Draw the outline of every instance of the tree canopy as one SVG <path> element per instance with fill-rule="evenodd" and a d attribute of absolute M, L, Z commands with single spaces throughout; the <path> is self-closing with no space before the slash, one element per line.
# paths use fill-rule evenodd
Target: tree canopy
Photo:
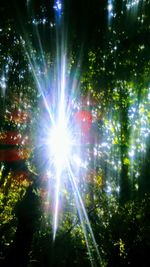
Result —
<path fill-rule="evenodd" d="M 150 172 L 149 168 L 150 158 L 150 89 L 149 85 L 150 63 L 149 43 L 150 39 L 150 19 L 149 14 L 150 4 L 149 0 L 130 1 L 126 0 L 81 1 L 47 1 L 43 0 L 37 1 L 30 0 L 22 1 L 13 1 L 9 3 L 3 0 L 0 9 L 0 111 L 0 241 L 0 263 L 4 266 L 42 266 L 82 266 L 138 266 L 149 267 L 150 229 L 149 221 L 150 213 Z M 67 125 L 72 137 L 71 150 L 67 155 L 67 167 L 63 169 L 64 161 L 55 162 L 56 158 L 53 152 L 53 147 L 60 152 L 66 144 L 64 156 L 67 150 L 66 138 L 63 134 L 64 128 L 59 128 L 59 142 L 55 141 L 56 131 L 54 136 L 48 133 L 55 125 L 52 120 L 64 121 L 64 116 L 68 118 Z M 61 107 L 65 97 L 65 115 Z M 60 187 L 57 176 L 60 171 Z M 59 206 L 56 212 L 57 200 L 59 200 Z M 66 95 L 63 99 L 63 89 Z M 59 172 L 54 170 L 59 166 Z M 59 187 L 59 197 L 56 196 Z"/>

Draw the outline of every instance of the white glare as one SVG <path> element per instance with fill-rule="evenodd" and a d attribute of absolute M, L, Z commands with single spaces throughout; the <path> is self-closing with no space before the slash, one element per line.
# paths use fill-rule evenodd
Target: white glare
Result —
<path fill-rule="evenodd" d="M 113 6 L 114 5 L 110 4 L 108 6 L 108 11 L 111 12 L 113 8 Z"/>
<path fill-rule="evenodd" d="M 54 124 L 51 130 L 50 137 L 50 150 L 54 164 L 55 168 L 56 185 L 55 190 L 55 206 L 54 210 L 53 239 L 55 240 L 58 225 L 59 209 L 59 198 L 60 194 L 61 182 L 63 174 L 63 170 L 68 167 L 67 166 L 66 164 L 70 157 L 71 153 L 71 148 L 72 140 L 71 135 L 67 126 L 67 121 L 64 110 L 64 106 L 63 97 L 61 98 L 60 109 L 58 119 L 58 121 L 56 121 L 56 124 Z"/>
<path fill-rule="evenodd" d="M 132 151 L 129 151 L 129 155 L 130 157 L 134 157 L 135 153 L 134 150 L 130 150 Z"/>
<path fill-rule="evenodd" d="M 56 11 L 60 11 L 62 8 L 62 6 L 61 1 L 57 0 L 55 3 L 54 8 Z"/>
<path fill-rule="evenodd" d="M 87 162 L 85 160 L 85 163 L 82 159 L 82 158 L 75 154 L 74 156 L 73 154 L 73 160 L 75 164 L 79 167 L 85 168 L 86 170 L 87 166 Z"/>
<path fill-rule="evenodd" d="M 150 91 L 148 94 L 148 100 L 150 100 Z"/>
<path fill-rule="evenodd" d="M 66 122 L 62 119 L 62 120 L 58 122 L 58 124 L 53 127 L 51 132 L 50 139 L 50 146 L 51 150 L 54 160 L 56 167 L 57 168 L 62 169 L 65 165 L 66 161 L 70 154 L 71 148 L 71 136 L 68 129 L 67 128 Z"/>
<path fill-rule="evenodd" d="M 51 204 L 53 219 L 53 239 L 55 242 L 59 221 L 61 218 L 60 214 L 63 209 L 63 205 L 61 205 L 63 197 L 63 189 L 71 190 L 71 194 L 74 193 L 74 197 L 76 208 L 77 208 L 87 247 L 92 266 L 95 267 L 94 259 L 96 258 L 100 262 L 101 260 L 98 248 L 86 209 L 84 205 L 84 199 L 81 198 L 85 191 L 80 192 L 80 179 L 83 180 L 81 176 L 78 177 L 82 168 L 87 169 L 89 164 L 87 158 L 89 156 L 84 154 L 88 150 L 81 145 L 76 134 L 76 126 L 74 120 L 70 121 L 72 118 L 72 114 L 77 105 L 72 109 L 72 105 L 74 97 L 74 92 L 76 92 L 79 87 L 80 82 L 80 78 L 76 78 L 77 75 L 74 75 L 73 79 L 68 75 L 67 56 L 67 51 L 62 32 L 63 32 L 63 27 L 62 27 L 59 19 L 63 13 L 61 11 L 63 7 L 61 0 L 55 0 L 53 8 L 55 9 L 56 17 L 56 23 L 50 23 L 50 27 L 56 26 L 57 35 L 56 42 L 56 63 L 52 72 L 51 80 L 48 78 L 48 74 L 43 77 L 41 70 L 42 69 L 48 70 L 48 68 L 41 42 L 40 35 L 38 31 L 38 27 L 35 28 L 38 39 L 38 44 L 40 49 L 42 66 L 40 69 L 39 64 L 34 56 L 34 54 L 32 55 L 30 46 L 26 48 L 25 43 L 22 39 L 23 46 L 27 55 L 32 72 L 38 89 L 42 98 L 42 101 L 44 105 L 44 111 L 46 115 L 46 126 L 43 125 L 42 141 L 41 144 L 46 145 L 46 152 L 48 149 L 47 161 L 49 165 L 45 167 L 51 172 L 47 174 L 53 177 L 53 184 L 51 190 L 51 184 L 48 183 L 51 193 Z M 33 19 L 32 23 L 36 25 L 47 22 L 45 18 L 42 20 Z M 68 80 L 71 79 L 72 84 L 71 88 L 68 88 Z M 52 96 L 52 103 L 47 96 L 46 91 Z M 49 89 L 50 80 L 53 87 Z M 51 129 L 49 131 L 45 133 L 46 129 Z M 75 74 L 78 73 L 78 66 Z M 44 84 L 49 85 L 45 88 Z M 107 145 L 103 142 L 104 147 Z M 49 116 L 47 121 L 47 115 Z"/>
<path fill-rule="evenodd" d="M 112 0 L 108 0 L 108 4 L 107 8 L 108 12 L 108 18 L 109 22 L 110 20 L 113 16 L 114 15 L 113 12 L 113 1 Z"/>
<path fill-rule="evenodd" d="M 140 1 L 141 0 L 131 0 L 133 1 L 128 1 L 128 4 L 127 2 L 126 6 L 128 10 L 138 5 Z"/>

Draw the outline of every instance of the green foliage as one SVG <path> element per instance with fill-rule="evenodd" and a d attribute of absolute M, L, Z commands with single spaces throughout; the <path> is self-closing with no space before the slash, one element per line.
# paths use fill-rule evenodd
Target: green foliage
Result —
<path fill-rule="evenodd" d="M 87 237 L 92 255 L 87 252 L 86 242 L 73 194 L 69 187 L 62 188 L 63 202 L 60 213 L 60 224 L 55 243 L 53 240 L 51 198 L 41 197 L 43 208 L 37 227 L 34 233 L 29 253 L 30 261 L 37 260 L 42 267 L 53 266 L 90 266 L 89 257 L 95 265 L 103 267 L 122 266 L 149 266 L 150 230 L 149 222 L 150 210 L 150 184 L 149 179 L 150 149 L 149 145 L 150 131 L 150 91 L 149 84 L 150 64 L 149 41 L 144 42 L 147 31 L 148 17 L 147 10 L 144 11 L 145 24 L 132 20 L 135 33 L 131 33 L 125 22 L 127 18 L 124 13 L 122 15 L 120 7 L 106 33 L 105 46 L 86 47 L 87 55 L 87 61 L 81 73 L 77 63 L 78 48 L 72 52 L 68 69 L 69 84 L 73 84 L 75 76 L 76 91 L 80 88 L 80 96 L 89 97 L 89 101 L 97 103 L 90 108 L 97 128 L 99 138 L 93 148 L 88 147 L 84 148 L 90 171 L 86 174 L 77 176 L 78 184 L 101 256 L 101 266 L 97 258 L 90 234 L 87 230 Z M 35 78 L 35 73 L 40 81 L 50 82 L 43 78 L 48 76 L 55 64 L 53 52 L 45 51 L 40 51 L 39 42 L 34 40 L 32 25 L 26 27 L 31 38 L 26 38 L 27 33 L 20 35 L 13 22 L 7 19 L 0 32 L 2 39 L 0 46 L 1 56 L 0 55 L 1 83 L 2 94 L 0 99 L 1 119 L 0 131 L 4 131 L 6 127 L 16 129 L 21 133 L 29 128 L 34 141 L 40 117 L 38 83 Z M 16 207 L 24 197 L 30 184 L 27 179 L 21 183 L 12 167 L 6 176 L 1 167 L 0 180 L 0 224 L 1 254 L 7 258 L 7 253 L 14 241 L 16 232 L 18 228 L 17 224 Z M 29 111 L 31 118 L 30 125 L 9 124 L 4 114 L 13 108 Z M 41 193 L 40 171 L 34 159 L 35 151 L 32 144 L 32 154 L 26 163 L 30 172 L 36 177 L 32 182 L 36 187 L 38 197 Z M 43 33 L 41 25 L 36 28 L 39 33 Z M 32 17 L 27 24 L 31 24 Z M 39 14 L 36 19 L 40 21 Z M 16 95 L 20 100 L 15 100 Z M 121 27 L 117 26 L 122 22 Z M 132 19 L 128 18 L 130 23 Z"/>
<path fill-rule="evenodd" d="M 3 173 L 2 171 L 0 179 L 4 178 L 4 181 L 0 189 L 0 226 L 1 244 L 1 248 L 3 252 L 8 249 L 11 244 L 13 241 L 17 226 L 17 222 L 15 214 L 15 209 L 17 204 L 23 197 L 26 191 L 27 186 L 29 185 L 29 181 L 25 180 L 21 183 L 20 184 L 19 178 L 14 173 L 10 172 L 8 174 L 6 177 L 2 177 Z"/>

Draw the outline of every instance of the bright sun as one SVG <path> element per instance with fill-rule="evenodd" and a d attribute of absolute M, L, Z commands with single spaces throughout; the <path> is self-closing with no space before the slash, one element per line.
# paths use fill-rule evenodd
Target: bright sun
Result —
<path fill-rule="evenodd" d="M 57 124 L 53 126 L 50 136 L 50 146 L 53 158 L 54 158 L 54 163 L 56 168 L 60 170 L 60 171 L 66 167 L 66 163 L 69 158 L 71 154 L 71 148 L 72 140 L 71 135 L 67 126 L 67 124 L 65 120 L 63 119 L 59 120 L 58 120 Z"/>

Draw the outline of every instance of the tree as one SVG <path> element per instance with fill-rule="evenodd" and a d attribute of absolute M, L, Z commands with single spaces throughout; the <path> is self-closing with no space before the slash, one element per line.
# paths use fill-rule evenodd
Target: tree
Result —
<path fill-rule="evenodd" d="M 72 150 L 72 161 L 73 169 L 76 174 L 76 183 L 83 201 L 75 201 L 74 186 L 67 182 L 69 172 L 64 172 L 64 181 L 61 192 L 60 222 L 55 242 L 52 238 L 52 195 L 55 183 L 45 167 L 46 159 L 41 152 L 42 138 L 38 143 L 36 138 L 43 129 L 43 121 L 50 119 L 42 100 L 42 89 L 54 111 L 55 93 L 54 86 L 59 79 L 56 74 L 56 51 L 55 46 L 57 38 L 55 33 L 56 27 L 54 17 L 54 3 L 30 1 L 17 1 L 18 15 L 12 3 L 13 13 L 7 3 L 3 3 L 1 10 L 3 21 L 0 32 L 2 37 L 0 63 L 2 72 L 0 81 L 1 91 L 1 118 L 0 139 L 1 151 L 6 148 L 24 149 L 24 145 L 29 145 L 32 152 L 25 160 L 14 163 L 1 161 L 0 184 L 1 226 L 0 230 L 2 247 L 1 252 L 7 263 L 11 260 L 15 261 L 16 250 L 20 252 L 15 263 L 18 267 L 23 258 L 25 264 L 44 266 L 89 266 L 91 262 L 95 266 L 124 266 L 129 265 L 149 267 L 149 259 L 148 255 L 149 247 L 149 226 L 148 222 L 149 210 L 149 132 L 150 114 L 149 101 L 150 97 L 149 82 L 149 1 L 118 1 L 107 3 L 107 1 L 99 2 L 95 0 L 91 3 L 82 1 L 64 1 L 64 20 L 71 32 L 68 37 L 69 47 L 67 54 L 68 64 L 66 74 L 67 78 L 68 94 L 75 93 L 69 104 L 70 114 L 70 125 L 77 124 L 73 129 L 81 148 L 81 157 L 74 160 Z M 22 138 L 31 134 L 34 140 L 22 145 Z M 21 118 L 24 113 L 29 114 L 30 122 Z M 81 207 L 84 203 L 89 221 Z M 53 90 L 53 94 L 48 95 L 50 85 Z M 83 59 L 78 58 L 83 49 Z M 39 199 L 43 205 L 39 211 Z M 12 144 L 14 133 L 16 142 Z M 24 246 L 19 245 L 24 241 Z M 21 167 L 21 173 L 17 172 Z M 39 223 L 36 225 L 36 217 Z M 22 232 L 22 241 L 20 238 Z"/>

